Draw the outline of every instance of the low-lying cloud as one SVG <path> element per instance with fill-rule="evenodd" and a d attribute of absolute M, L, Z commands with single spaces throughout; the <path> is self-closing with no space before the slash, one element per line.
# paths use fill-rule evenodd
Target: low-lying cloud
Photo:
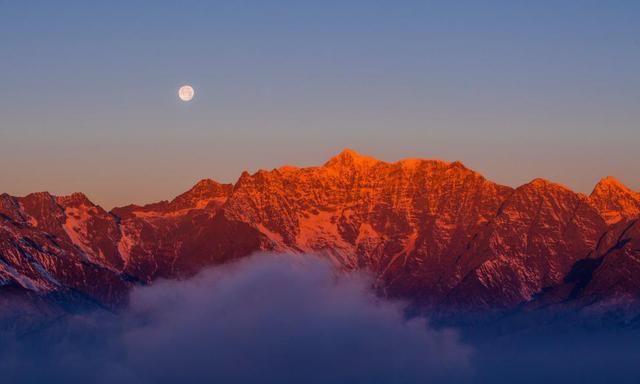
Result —
<path fill-rule="evenodd" d="M 433 328 L 423 317 L 406 318 L 404 304 L 380 299 L 371 290 L 371 280 L 361 274 L 336 274 L 327 262 L 313 256 L 260 254 L 230 265 L 214 268 L 186 281 L 164 281 L 132 291 L 130 307 L 118 314 L 102 311 L 58 317 L 54 311 L 43 317 L 27 305 L 19 306 L 20 317 L 11 318 L 11 312 L 1 309 L 6 303 L 7 294 L 0 296 L 0 377 L 1 383 L 150 383 L 382 383 L 554 383 L 640 383 L 640 329 L 636 326 L 610 328 L 594 326 L 582 327 L 574 319 L 558 322 L 555 314 L 539 314 L 537 320 L 527 315 L 524 322 L 506 316 L 487 323 L 460 323 L 461 340 L 456 332 Z M 13 330 L 1 326 L 12 323 Z"/>
<path fill-rule="evenodd" d="M 456 332 L 432 329 L 424 318 L 406 319 L 402 304 L 377 299 L 370 289 L 370 281 L 361 274 L 336 275 L 329 264 L 317 257 L 260 254 L 228 266 L 213 268 L 187 281 L 164 281 L 132 291 L 130 308 L 115 316 L 104 313 L 67 317 L 28 334 L 5 333 L 0 341 L 0 374 L 7 383 L 69 382 L 170 383 L 422 383 L 466 381 L 470 376 L 472 350 L 459 341 Z"/>

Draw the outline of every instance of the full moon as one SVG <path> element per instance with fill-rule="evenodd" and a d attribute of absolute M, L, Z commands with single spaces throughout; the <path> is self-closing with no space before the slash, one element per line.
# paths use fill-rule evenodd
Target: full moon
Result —
<path fill-rule="evenodd" d="M 178 91 L 178 97 L 183 101 L 187 102 L 193 99 L 195 92 L 193 88 L 189 85 L 185 85 L 181 87 L 180 87 Z"/>

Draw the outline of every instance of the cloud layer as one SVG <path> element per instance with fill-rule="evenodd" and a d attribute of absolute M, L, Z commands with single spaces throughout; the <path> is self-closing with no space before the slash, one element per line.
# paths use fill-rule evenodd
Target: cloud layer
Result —
<path fill-rule="evenodd" d="M 97 313 L 64 319 L 26 336 L 4 335 L 0 348 L 0 373 L 12 383 L 50 382 L 191 383 L 285 383 L 411 383 L 465 381 L 470 375 L 471 349 L 460 342 L 453 331 L 432 329 L 423 318 L 405 319 L 402 304 L 380 300 L 371 293 L 369 279 L 359 274 L 336 276 L 328 263 L 312 256 L 265 255 L 261 254 L 228 266 L 211 269 L 187 281 L 165 281 L 133 291 L 130 307 L 118 316 Z"/>

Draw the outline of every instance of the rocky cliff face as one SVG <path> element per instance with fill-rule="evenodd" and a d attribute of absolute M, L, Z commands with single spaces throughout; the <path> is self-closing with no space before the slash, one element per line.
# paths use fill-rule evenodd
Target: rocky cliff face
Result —
<path fill-rule="evenodd" d="M 590 196 L 591 203 L 596 207 L 609 224 L 614 224 L 624 220 L 640 216 L 640 194 L 631 190 L 612 177 L 605 177 L 596 186 Z"/>
<path fill-rule="evenodd" d="M 344 271 L 367 269 L 374 274 L 379 289 L 388 295 L 416 299 L 426 304 L 486 309 L 515 307 L 555 292 L 554 297 L 586 304 L 640 299 L 638 260 L 640 196 L 610 177 L 601 181 L 590 196 L 581 195 L 559 185 L 539 179 L 515 189 L 493 183 L 458 162 L 409 159 L 390 164 L 346 150 L 321 166 L 308 168 L 286 167 L 244 175 L 232 186 L 205 179 L 177 198 L 145 206 L 127 206 L 106 212 L 79 193 L 60 198 L 41 192 L 23 197 L 0 196 L 0 285 L 39 293 L 74 292 L 107 303 L 122 299 L 131 285 L 151 282 L 158 278 L 179 278 L 189 276 L 209 265 L 222 263 L 259 251 L 314 252 L 330 259 Z"/>
<path fill-rule="evenodd" d="M 117 224 L 111 215 L 92 204 L 81 194 L 57 198 L 47 193 L 35 193 L 22 198 L 16 198 L 6 195 L 0 196 L 0 286 L 17 288 L 44 294 L 61 291 L 83 294 L 100 301 L 111 302 L 118 302 L 123 299 L 129 285 L 130 278 L 121 269 L 122 263 L 116 248 L 119 231 Z"/>
<path fill-rule="evenodd" d="M 511 189 L 491 182 L 460 164 L 423 160 L 406 160 L 391 164 L 358 155 L 351 151 L 345 151 L 321 167 L 302 169 L 288 167 L 241 177 L 225 207 L 225 214 L 233 220 L 249 223 L 267 235 L 277 249 L 325 254 L 342 267 L 351 270 L 367 268 L 373 271 L 381 281 L 381 285 L 395 294 L 438 296 L 448 291 L 461 278 L 454 276 L 457 256 L 463 253 L 469 241 L 491 221 L 503 201 L 512 193 Z"/>

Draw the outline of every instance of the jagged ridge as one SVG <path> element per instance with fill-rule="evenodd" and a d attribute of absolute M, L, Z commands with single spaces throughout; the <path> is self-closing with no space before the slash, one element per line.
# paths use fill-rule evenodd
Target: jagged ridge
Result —
<path fill-rule="evenodd" d="M 515 189 L 493 183 L 458 162 L 410 159 L 389 164 L 347 149 L 319 167 L 302 168 L 288 167 L 242 175 L 233 186 L 203 179 L 190 190 L 172 200 L 143 206 L 127 206 L 107 212 L 79 193 L 60 198 L 42 192 L 20 197 L 0 196 L 0 284 L 45 294 L 70 290 L 107 303 L 122 300 L 131 285 L 160 278 L 186 277 L 209 265 L 223 263 L 259 250 L 320 253 L 346 271 L 366 269 L 375 274 L 380 289 L 390 295 L 412 298 L 431 305 L 483 308 L 508 308 L 538 300 L 546 292 L 545 301 L 586 303 L 639 298 L 634 266 L 639 257 L 637 222 L 633 220 L 640 215 L 640 195 L 611 178 L 604 178 L 588 197 L 541 178 Z M 576 268 L 593 259 L 593 270 L 577 284 L 571 277 Z M 605 282 L 627 281 L 608 290 Z"/>

